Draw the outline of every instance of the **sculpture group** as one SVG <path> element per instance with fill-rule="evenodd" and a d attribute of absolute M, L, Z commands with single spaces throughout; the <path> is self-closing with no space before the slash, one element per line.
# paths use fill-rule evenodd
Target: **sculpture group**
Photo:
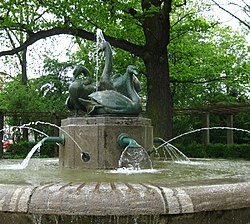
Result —
<path fill-rule="evenodd" d="M 69 87 L 69 96 L 66 102 L 67 107 L 71 110 L 74 111 L 76 116 L 81 112 L 90 115 L 138 115 L 141 111 L 141 100 L 138 93 L 141 89 L 140 83 L 136 76 L 137 72 L 135 66 L 129 65 L 126 70 L 125 74 L 118 74 L 112 75 L 112 68 L 113 64 L 112 59 L 112 50 L 110 45 L 107 41 L 103 41 L 99 47 L 99 51 L 104 51 L 105 63 L 104 68 L 98 84 L 98 89 L 91 81 L 90 71 L 82 65 L 76 66 L 73 73 L 74 80 Z"/>

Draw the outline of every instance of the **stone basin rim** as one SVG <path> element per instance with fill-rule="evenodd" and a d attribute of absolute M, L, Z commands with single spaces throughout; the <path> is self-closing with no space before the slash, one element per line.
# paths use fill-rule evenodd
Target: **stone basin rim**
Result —
<path fill-rule="evenodd" d="M 231 210 L 250 209 L 250 181 L 230 184 L 220 184 L 196 186 L 166 187 L 162 185 L 158 184 L 141 183 L 137 184 L 131 183 L 109 183 L 105 182 L 101 183 L 92 182 L 88 183 L 56 183 L 37 186 L 0 184 L 0 212 L 7 212 L 37 214 L 79 215 L 99 216 L 112 215 L 118 216 L 135 215 L 154 215 L 187 214 L 211 211 Z"/>

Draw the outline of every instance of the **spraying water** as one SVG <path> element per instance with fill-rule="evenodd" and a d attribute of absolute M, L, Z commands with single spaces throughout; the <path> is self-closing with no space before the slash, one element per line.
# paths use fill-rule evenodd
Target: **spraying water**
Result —
<path fill-rule="evenodd" d="M 33 147 L 27 155 L 25 159 L 20 163 L 19 164 L 15 164 L 0 166 L 0 170 L 18 170 L 25 169 L 27 167 L 30 160 L 34 153 L 38 150 L 39 150 L 42 144 L 42 141 L 40 141 Z M 32 127 L 27 127 L 26 124 L 25 125 L 19 126 L 12 126 L 15 128 L 27 129 L 35 131 L 47 137 L 49 136 L 45 133 L 39 130 Z M 5 130 L 3 128 L 0 132 Z"/>
<path fill-rule="evenodd" d="M 123 151 L 119 160 L 119 167 L 123 167 L 134 170 L 147 169 L 152 169 L 152 162 L 148 154 L 144 148 L 142 147 L 135 148 L 133 147 L 126 147 Z"/>
<path fill-rule="evenodd" d="M 17 170 L 24 169 L 27 167 L 30 160 L 34 153 L 38 150 L 39 150 L 43 142 L 42 141 L 42 140 L 36 144 L 30 151 L 24 160 L 19 164 L 14 164 L 10 165 L 0 166 L 0 170 L 8 170 L 6 169 L 13 170 Z M 70 138 L 76 145 L 81 152 L 82 153 L 84 153 L 80 146 L 79 145 L 73 138 L 72 136 L 68 134 L 65 130 L 62 129 L 58 126 L 54 124 L 48 122 L 36 121 L 37 122 L 32 122 L 19 126 L 15 126 L 16 128 L 23 129 L 27 129 L 36 131 L 41 134 L 46 135 L 44 136 L 48 137 L 48 135 L 41 131 L 32 127 L 30 127 L 28 126 L 41 124 L 44 125 L 50 125 L 50 126 L 58 128 L 60 130 Z M 0 132 L 5 130 L 3 128 Z"/>
<path fill-rule="evenodd" d="M 96 32 L 96 62 L 95 71 L 96 87 L 96 91 L 98 91 L 99 81 L 99 67 L 100 67 L 99 65 L 100 59 L 98 55 L 99 55 L 100 44 L 101 45 L 104 41 L 105 43 L 105 40 L 101 29 L 98 28 Z"/>
<path fill-rule="evenodd" d="M 186 132 L 175 137 L 167 141 L 163 141 L 165 142 L 163 143 L 154 149 L 156 150 L 162 147 L 167 145 L 168 143 L 172 142 L 172 141 L 184 136 L 190 134 L 197 132 L 199 132 L 205 130 L 229 130 L 240 131 L 250 133 L 250 131 L 245 129 L 236 128 L 228 127 L 210 127 L 206 128 L 202 128 L 194 130 L 187 132 Z"/>
<path fill-rule="evenodd" d="M 164 151 L 166 151 L 173 161 L 181 162 L 184 161 L 189 162 L 190 160 L 185 154 L 181 152 L 178 148 L 173 145 L 169 143 L 168 142 L 165 146 L 164 144 Z M 165 156 L 167 156 L 166 154 L 165 152 Z"/>
<path fill-rule="evenodd" d="M 64 130 L 59 126 L 55 124 L 47 122 L 37 121 L 36 122 L 32 122 L 25 124 L 24 123 L 21 127 L 20 125 L 19 128 L 23 128 L 33 125 L 37 125 L 39 124 L 44 125 L 48 125 L 52 127 L 54 127 L 60 130 L 61 131 L 71 139 L 80 151 L 81 153 L 85 153 L 84 152 L 77 142 L 75 140 L 69 133 Z M 46 136 L 48 136 L 47 134 Z"/>
<path fill-rule="evenodd" d="M 1 166 L 0 165 L 0 170 L 18 170 L 25 169 L 27 167 L 30 160 L 30 159 L 37 150 L 41 147 L 42 143 L 42 141 L 41 141 L 37 143 L 30 151 L 26 157 L 22 162 L 23 163 L 9 165 Z"/>

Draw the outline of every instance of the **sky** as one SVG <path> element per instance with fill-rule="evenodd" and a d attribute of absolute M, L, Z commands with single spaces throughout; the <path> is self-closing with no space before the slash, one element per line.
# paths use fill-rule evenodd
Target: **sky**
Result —
<path fill-rule="evenodd" d="M 210 14 L 214 14 L 219 20 L 222 24 L 231 26 L 232 27 L 237 30 L 241 30 L 244 25 L 241 25 L 240 27 L 240 22 L 235 18 L 233 17 L 228 13 L 218 7 L 219 6 L 213 5 L 212 9 L 213 9 L 210 13 Z M 244 20 L 248 20 L 249 22 L 249 15 L 247 15 L 244 13 L 242 11 L 237 5 L 242 5 L 244 1 L 245 0 L 214 0 L 218 3 L 231 13 L 244 21 Z M 250 33 L 248 30 L 247 40 L 250 42 Z M 228 2 L 232 3 L 230 6 L 228 3 Z M 246 2 L 250 0 L 245 1 Z M 249 3 L 250 5 L 250 2 L 248 2 Z"/>

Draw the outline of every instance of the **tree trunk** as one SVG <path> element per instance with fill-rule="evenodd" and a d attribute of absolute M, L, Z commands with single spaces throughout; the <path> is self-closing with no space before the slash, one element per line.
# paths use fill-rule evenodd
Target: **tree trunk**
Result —
<path fill-rule="evenodd" d="M 22 52 L 21 53 L 21 57 L 20 64 L 21 62 L 22 71 L 21 84 L 27 86 L 28 79 L 27 76 L 27 49 L 26 49 Z M 23 132 L 23 140 L 28 141 L 28 129 L 25 129 L 24 127 Z M 22 117 L 22 124 L 27 124 L 29 121 L 28 117 Z"/>
<path fill-rule="evenodd" d="M 22 74 L 21 81 L 22 85 L 27 85 L 28 80 L 27 73 L 27 48 L 22 51 L 24 52 L 21 52 L 21 58 L 20 62 L 22 70 Z"/>
<path fill-rule="evenodd" d="M 147 109 L 147 116 L 152 119 L 152 124 L 154 128 L 154 136 L 161 137 L 166 140 L 172 138 L 172 102 L 171 97 L 169 75 L 169 71 L 167 59 L 166 54 L 164 59 L 155 52 L 145 63 L 147 71 L 147 90 L 148 94 L 146 111 Z"/>
<path fill-rule="evenodd" d="M 169 42 L 170 26 L 170 21 L 169 14 L 171 10 L 171 0 L 164 1 L 164 5 L 160 11 L 151 13 L 150 9 L 152 4 L 156 7 L 162 6 L 161 5 L 160 1 L 153 0 L 149 1 L 143 1 L 142 5 L 145 12 L 150 14 L 144 18 L 143 26 L 146 42 L 145 51 L 143 57 L 147 72 L 147 91 L 148 95 L 147 102 L 147 113 L 148 117 L 152 119 L 152 123 L 154 128 L 154 135 L 162 138 L 166 140 L 172 138 L 172 104 L 170 88 L 169 70 L 168 59 L 168 55 L 167 46 Z"/>

